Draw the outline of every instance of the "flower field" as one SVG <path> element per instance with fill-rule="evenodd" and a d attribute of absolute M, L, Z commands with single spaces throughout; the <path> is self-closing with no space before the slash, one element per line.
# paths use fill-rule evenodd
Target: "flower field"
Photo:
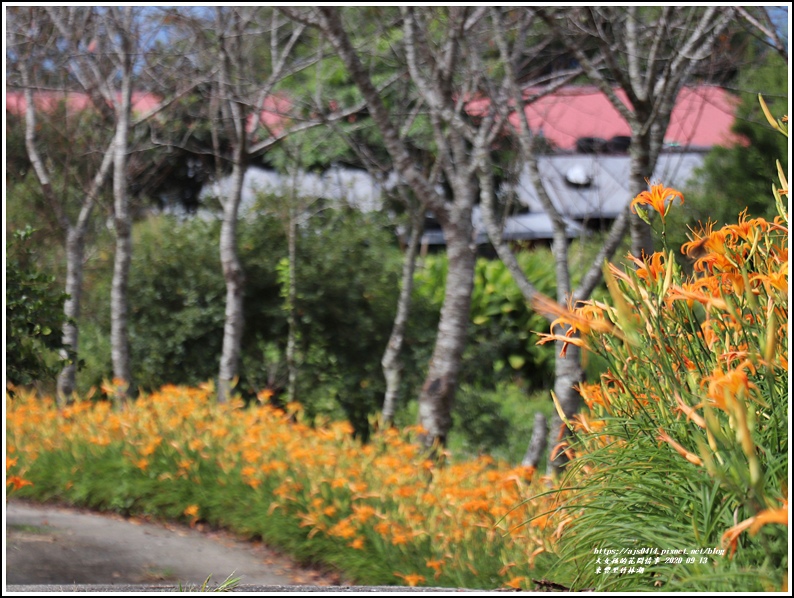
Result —
<path fill-rule="evenodd" d="M 52 401 L 21 393 L 7 400 L 7 476 L 16 495 L 63 500 L 87 506 L 218 525 L 281 546 L 299 558 L 331 565 L 359 583 L 495 588 L 500 586 L 529 587 L 535 558 L 544 552 L 556 530 L 548 528 L 546 512 L 554 508 L 555 497 L 547 496 L 521 504 L 533 493 L 530 469 L 509 467 L 485 457 L 475 461 L 438 467 L 420 454 L 419 444 L 412 439 L 417 430 L 383 430 L 364 445 L 352 438 L 352 428 L 345 421 L 312 426 L 304 424 L 299 405 L 289 404 L 285 412 L 266 404 L 244 407 L 241 401 L 217 405 L 211 384 L 200 388 L 166 387 L 116 411 L 109 401 L 82 400 L 59 410 Z M 538 515 L 529 525 L 520 525 Z"/>

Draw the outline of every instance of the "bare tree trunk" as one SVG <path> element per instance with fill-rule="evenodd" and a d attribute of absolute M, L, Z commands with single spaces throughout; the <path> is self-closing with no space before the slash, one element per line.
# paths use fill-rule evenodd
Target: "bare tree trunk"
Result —
<path fill-rule="evenodd" d="M 236 9 L 232 10 L 229 30 L 224 23 L 222 8 L 217 7 L 215 18 L 216 35 L 220 36 L 218 63 L 219 69 L 218 90 L 221 95 L 221 109 L 229 133 L 234 141 L 232 161 L 231 186 L 229 193 L 221 198 L 223 217 L 219 247 L 221 264 L 226 286 L 226 301 L 223 339 L 218 378 L 217 401 L 222 404 L 228 400 L 238 374 L 244 318 L 243 305 L 245 278 L 237 253 L 237 229 L 239 208 L 246 169 L 247 149 L 246 115 L 241 97 L 242 81 L 234 67 L 239 67 L 240 53 L 242 45 L 243 17 Z"/>
<path fill-rule="evenodd" d="M 78 326 L 83 278 L 83 263 L 85 236 L 96 198 L 113 164 L 114 150 L 112 143 L 105 153 L 102 163 L 84 197 L 76 224 L 72 225 L 61 204 L 63 199 L 56 196 L 51 184 L 49 172 L 39 153 L 36 141 L 36 111 L 27 60 L 20 60 L 19 65 L 26 100 L 25 121 L 26 126 L 25 133 L 26 149 L 34 171 L 45 196 L 66 235 L 66 263 L 67 267 L 65 291 L 68 296 L 64 303 L 64 311 L 65 321 L 62 328 L 62 343 L 64 347 L 60 352 L 60 358 L 69 361 L 59 374 L 57 382 L 57 398 L 61 405 L 69 402 L 74 391 L 77 365 L 79 332 Z"/>
<path fill-rule="evenodd" d="M 429 370 L 419 398 L 419 422 L 425 431 L 423 438 L 424 444 L 429 447 L 437 444 L 444 445 L 452 423 L 452 411 L 462 357 L 467 338 L 476 254 L 472 238 L 471 209 L 463 211 L 457 219 L 444 227 L 448 261 L 445 296 L 441 311 L 437 338 L 429 366 Z"/>
<path fill-rule="evenodd" d="M 548 434 L 547 421 L 545 415 L 540 412 L 536 412 L 531 439 L 524 457 L 521 464 L 526 467 L 537 467 L 547 446 L 547 438 Z"/>
<path fill-rule="evenodd" d="M 652 158 L 648 135 L 634 134 L 630 149 L 630 178 L 629 182 L 630 196 L 633 198 L 648 188 L 647 181 L 652 175 L 657 160 Z M 631 250 L 633 255 L 641 259 L 643 255 L 648 256 L 653 255 L 654 247 L 651 227 L 636 214 L 630 213 Z M 645 209 L 641 207 L 637 209 Z"/>
<path fill-rule="evenodd" d="M 398 301 L 397 311 L 389 340 L 381 362 L 386 383 L 386 390 L 382 412 L 382 421 L 385 426 L 391 425 L 396 408 L 396 402 L 402 377 L 402 370 L 403 366 L 400 356 L 410 309 L 414 273 L 419 244 L 422 234 L 422 224 L 424 217 L 424 211 L 416 210 L 411 221 L 411 232 L 403 263 L 401 282 L 401 289 Z"/>
<path fill-rule="evenodd" d="M 67 267 L 65 291 L 69 296 L 64 305 L 66 320 L 63 327 L 63 342 L 65 349 L 61 354 L 62 358 L 71 360 L 59 374 L 57 384 L 57 395 L 60 403 L 68 402 L 75 389 L 78 357 L 79 330 L 78 325 L 81 308 L 85 238 L 88 226 L 97 196 L 106 179 L 115 158 L 114 146 L 112 145 L 106 152 L 102 163 L 85 195 L 76 224 L 67 228 L 66 261 Z"/>
<path fill-rule="evenodd" d="M 237 254 L 237 241 L 236 237 L 239 206 L 241 198 L 245 169 L 241 159 L 235 162 L 232 172 L 232 187 L 230 193 L 223 201 L 223 220 L 220 241 L 220 257 L 227 291 L 223 342 L 219 373 L 218 394 L 218 401 L 222 403 L 228 400 L 234 379 L 238 374 L 238 368 L 244 319 L 243 306 L 244 284 L 245 280 L 244 273 Z"/>
<path fill-rule="evenodd" d="M 575 387 L 583 381 L 584 373 L 580 363 L 580 351 L 578 347 L 568 345 L 566 357 L 560 357 L 559 352 L 562 348 L 562 343 L 556 343 L 557 356 L 555 360 L 555 375 L 554 392 L 567 420 L 574 416 L 581 407 L 581 397 Z M 560 473 L 569 459 L 561 445 L 571 436 L 568 430 L 555 409 L 551 419 L 550 430 L 550 448 L 547 471 L 551 473 Z"/>
<path fill-rule="evenodd" d="M 425 430 L 422 441 L 427 445 L 444 444 L 452 423 L 451 412 L 467 335 L 475 259 L 471 218 L 474 195 L 471 164 L 465 164 L 471 158 L 459 132 L 447 130 L 441 122 L 449 116 L 445 109 L 434 106 L 432 110 L 434 137 L 445 160 L 444 174 L 453 188 L 453 201 L 449 202 L 440 195 L 418 166 L 417 161 L 402 142 L 398 128 L 391 122 L 391 116 L 343 26 L 339 9 L 321 6 L 316 13 L 302 17 L 308 24 L 320 27 L 328 37 L 369 106 L 371 116 L 380 131 L 395 168 L 425 208 L 432 209 L 441 222 L 446 241 L 448 262 L 445 299 L 442 308 L 437 337 L 427 376 L 419 398 L 419 422 Z M 434 102 L 443 101 L 435 92 L 431 92 Z M 457 55 L 450 47 L 448 60 Z"/>
<path fill-rule="evenodd" d="M 114 218 L 116 242 L 111 295 L 111 352 L 114 378 L 123 380 L 122 400 L 128 398 L 131 382 L 131 375 L 127 319 L 128 307 L 128 279 L 132 253 L 131 220 L 127 190 L 126 172 L 127 158 L 127 139 L 130 128 L 131 96 L 131 63 L 132 59 L 129 39 L 132 16 L 131 7 L 125 7 L 124 12 L 124 24 L 120 39 L 119 57 L 121 64 L 121 97 L 116 110 L 117 114 L 116 131 L 114 146 L 113 174 Z"/>
<path fill-rule="evenodd" d="M 71 360 L 59 373 L 57 383 L 57 393 L 58 399 L 61 404 L 68 402 L 75 388 L 79 334 L 78 327 L 78 321 L 80 314 L 81 297 L 83 277 L 84 237 L 75 227 L 70 227 L 67 234 L 66 253 L 66 263 L 67 269 L 65 291 L 68 296 L 64 304 L 64 312 L 67 319 L 63 326 L 63 344 L 65 348 L 61 353 L 61 358 Z"/>

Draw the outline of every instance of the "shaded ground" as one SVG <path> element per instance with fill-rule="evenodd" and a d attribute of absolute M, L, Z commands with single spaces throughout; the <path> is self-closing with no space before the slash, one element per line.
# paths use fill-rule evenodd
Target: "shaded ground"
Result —
<path fill-rule="evenodd" d="M 241 584 L 276 586 L 310 585 L 325 586 L 341 583 L 335 576 L 300 566 L 258 542 L 242 541 L 225 532 L 196 530 L 185 526 L 159 523 L 50 505 L 41 505 L 13 500 L 6 504 L 6 584 L 61 584 L 65 586 L 76 584 L 148 584 L 162 587 L 164 591 L 179 585 L 199 585 L 211 574 L 211 582 L 220 583 L 230 575 L 241 578 Z"/>

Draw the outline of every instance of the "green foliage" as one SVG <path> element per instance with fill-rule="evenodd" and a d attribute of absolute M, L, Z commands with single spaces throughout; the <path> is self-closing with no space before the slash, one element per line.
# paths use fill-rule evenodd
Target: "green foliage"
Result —
<path fill-rule="evenodd" d="M 135 258 L 131 266 L 129 282 L 130 317 L 130 349 L 134 381 L 145 389 L 156 388 L 168 382 L 177 384 L 192 383 L 212 378 L 221 348 L 225 296 L 223 278 L 219 265 L 218 248 L 219 227 L 217 222 L 207 222 L 197 219 L 180 224 L 171 216 L 147 219 L 135 226 Z"/>
<path fill-rule="evenodd" d="M 298 320 L 299 399 L 311 417 L 319 415 L 351 420 L 358 434 L 369 434 L 369 418 L 379 410 L 385 387 L 379 362 L 393 325 L 402 257 L 383 215 L 328 209 L 308 221 L 299 231 L 296 281 Z M 134 225 L 135 258 L 130 271 L 130 344 L 134 383 L 148 390 L 170 383 L 195 385 L 216 377 L 224 323 L 225 287 L 218 257 L 219 222 L 158 216 Z M 240 378 L 236 390 L 249 400 L 265 388 L 273 391 L 277 402 L 286 385 L 287 314 L 284 306 L 286 246 L 283 224 L 270 216 L 240 221 L 238 250 L 246 277 L 244 305 L 245 317 Z M 112 255 L 104 254 L 102 263 L 90 273 L 89 282 L 94 291 L 85 311 L 90 315 L 81 331 L 81 341 L 89 363 L 79 383 L 84 392 L 111 375 L 106 331 L 109 327 L 108 297 L 112 272 Z M 421 384 L 421 371 L 428 357 L 437 319 L 434 309 L 419 298 L 406 337 L 405 396 L 413 396 Z"/>
<path fill-rule="evenodd" d="M 16 232 L 6 246 L 6 293 L 5 297 L 6 317 L 6 374 L 8 381 L 16 385 L 29 385 L 37 381 L 53 381 L 60 368 L 68 362 L 58 357 L 57 353 L 62 347 L 61 329 L 65 319 L 63 308 L 67 295 L 56 288 L 54 277 L 43 272 L 36 266 L 36 252 L 28 245 L 33 230 L 28 227 Z"/>
<path fill-rule="evenodd" d="M 131 265 L 129 283 L 129 327 L 133 382 L 144 389 L 153 389 L 168 383 L 197 384 L 216 377 L 222 341 L 225 304 L 225 286 L 220 264 L 218 245 L 220 222 L 193 218 L 182 221 L 170 216 L 154 216 L 134 225 L 134 259 Z M 246 326 L 243 341 L 243 354 L 257 359 L 262 355 L 259 346 L 263 339 L 281 338 L 284 328 L 274 265 L 285 245 L 277 224 L 267 219 L 240 222 L 239 239 L 241 259 L 248 281 L 244 303 Z M 86 284 L 91 290 L 86 297 L 84 324 L 81 328 L 81 344 L 88 365 L 78 381 L 83 393 L 111 375 L 107 334 L 110 326 L 109 297 L 112 274 L 112 253 L 101 251 L 97 265 L 86 276 Z M 255 392 L 266 385 L 257 374 L 260 363 L 244 363 L 238 390 L 246 394 Z"/>
<path fill-rule="evenodd" d="M 458 391 L 453 416 L 454 424 L 449 437 L 449 448 L 457 460 L 484 454 L 515 464 L 521 463 L 531 437 L 535 414 L 541 411 L 549 421 L 555 408 L 545 392 L 528 393 L 525 387 L 515 384 L 499 383 L 493 391 L 464 384 Z"/>
<path fill-rule="evenodd" d="M 392 230 L 386 227 L 385 216 L 348 210 L 340 212 L 328 211 L 309 221 L 306 233 L 299 238 L 296 280 L 299 339 L 301 357 L 299 395 L 309 415 L 324 412 L 330 399 L 334 402 L 359 434 L 368 434 L 369 416 L 379 411 L 385 389 L 380 360 L 389 338 L 395 313 L 401 264 L 401 256 Z M 416 371 L 419 364 L 411 363 L 410 352 L 405 370 Z"/>
<path fill-rule="evenodd" d="M 547 321 L 529 308 L 506 266 L 501 261 L 478 258 L 475 269 L 468 344 L 463 359 L 461 382 L 492 389 L 498 381 L 508 382 L 516 376 L 528 380 L 535 389 L 547 386 L 552 379 L 554 356 L 548 346 L 537 346 L 537 335 L 532 332 L 547 329 Z M 439 310 L 443 302 L 447 264 L 446 255 L 433 255 L 426 258 L 417 273 L 416 292 Z M 541 249 L 518 254 L 519 264 L 540 291 L 553 297 L 555 286 L 553 263 L 548 250 Z"/>

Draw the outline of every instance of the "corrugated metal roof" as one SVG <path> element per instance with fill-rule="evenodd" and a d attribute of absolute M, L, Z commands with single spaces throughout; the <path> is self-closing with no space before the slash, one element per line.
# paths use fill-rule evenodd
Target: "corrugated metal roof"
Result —
<path fill-rule="evenodd" d="M 630 160 L 629 156 L 618 156 L 586 154 L 544 156 L 539 158 L 539 169 L 542 181 L 555 206 L 563 215 L 575 220 L 602 219 L 615 219 L 631 199 L 629 188 Z M 662 182 L 666 186 L 683 189 L 694 174 L 694 170 L 703 164 L 704 154 L 697 152 L 673 152 L 660 154 L 652 182 Z M 542 213 L 544 210 L 525 167 L 515 189 L 518 200 L 533 213 Z M 574 185 L 565 180 L 568 172 L 579 176 L 584 172 L 591 181 L 589 185 Z"/>

